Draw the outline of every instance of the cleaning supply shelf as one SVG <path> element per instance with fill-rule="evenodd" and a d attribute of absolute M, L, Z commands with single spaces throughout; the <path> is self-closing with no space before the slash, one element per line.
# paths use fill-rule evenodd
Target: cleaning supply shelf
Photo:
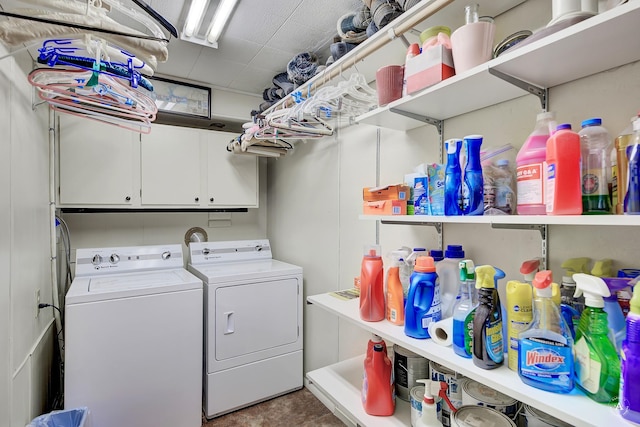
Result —
<path fill-rule="evenodd" d="M 409 130 L 426 124 L 420 117 L 443 120 L 533 93 L 541 97 L 544 106 L 546 102 L 545 89 L 640 60 L 640 27 L 636 24 L 640 19 L 640 2 L 626 3 L 521 47 L 412 95 L 406 96 L 384 107 L 373 110 L 356 118 L 357 122 L 399 130 Z"/>
<path fill-rule="evenodd" d="M 383 417 L 368 415 L 364 410 L 361 397 L 362 378 L 364 354 L 323 368 L 308 372 L 306 376 L 309 381 L 322 392 L 332 397 L 333 402 L 342 413 L 347 413 L 351 420 L 362 426 L 396 427 L 405 427 L 410 425 L 410 403 L 396 397 L 396 408 L 393 416 Z"/>
<path fill-rule="evenodd" d="M 513 225 L 570 225 L 593 226 L 640 226 L 640 215 L 561 215 L 556 216 L 536 215 L 513 215 L 459 216 L 397 215 L 386 216 L 368 215 L 360 215 L 358 219 L 365 220 L 379 220 L 387 224 L 413 224 L 417 225 L 445 223 L 470 224 Z"/>
<path fill-rule="evenodd" d="M 633 426 L 619 415 L 614 407 L 596 403 L 575 388 L 570 394 L 557 394 L 548 392 L 525 385 L 518 376 L 517 372 L 512 371 L 506 366 L 491 370 L 485 370 L 475 366 L 472 360 L 456 356 L 451 347 L 443 347 L 429 340 L 420 340 L 411 338 L 405 335 L 402 327 L 396 326 L 384 320 L 379 322 L 366 322 L 361 320 L 358 313 L 359 299 L 341 300 L 327 293 L 307 297 L 307 302 L 336 315 L 368 331 L 378 335 L 388 342 L 392 342 L 472 379 L 477 381 L 577 427 L 584 426 Z M 348 382 L 350 377 L 360 375 L 363 368 L 345 370 L 342 363 L 311 372 L 307 376 L 325 370 L 335 377 L 331 381 L 335 388 L 328 392 L 335 397 L 342 398 L 335 393 L 341 391 L 337 386 Z M 359 411 L 363 412 L 361 402 L 357 401 L 349 410 L 353 413 Z M 365 422 L 361 425 L 379 425 Z"/>

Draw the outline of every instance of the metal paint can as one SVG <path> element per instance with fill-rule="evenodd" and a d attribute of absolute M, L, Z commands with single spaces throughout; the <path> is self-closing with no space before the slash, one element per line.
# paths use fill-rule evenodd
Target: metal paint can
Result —
<path fill-rule="evenodd" d="M 404 348 L 394 344 L 393 348 L 394 354 L 394 374 L 396 390 L 396 396 L 405 401 L 410 401 L 410 391 L 413 387 L 418 386 L 417 380 L 422 379 L 429 379 L 429 361 L 425 358 Z"/>
<path fill-rule="evenodd" d="M 523 403 L 523 409 L 520 418 L 520 425 L 523 427 L 571 427 L 571 425 L 547 414 L 537 409 Z"/>
<path fill-rule="evenodd" d="M 448 384 L 447 394 L 453 406 L 457 408 L 463 405 L 462 392 L 462 382 L 464 378 L 463 376 L 446 367 L 445 367 L 432 361 L 430 363 L 430 377 L 432 381 L 442 381 Z M 451 425 L 450 421 L 451 413 L 450 409 L 446 402 L 442 400 L 441 405 L 441 416 L 438 418 L 444 427 L 448 427 Z"/>
<path fill-rule="evenodd" d="M 517 427 L 515 423 L 508 417 L 502 413 L 493 409 L 487 407 L 472 405 L 466 405 L 459 407 L 456 413 L 451 416 L 451 427 L 485 427 L 489 426 L 496 427 Z"/>
<path fill-rule="evenodd" d="M 422 412 L 422 403 L 424 395 L 425 387 L 423 386 L 416 386 L 411 389 L 410 393 L 411 413 L 411 426 L 414 427 L 421 416 Z"/>
<path fill-rule="evenodd" d="M 485 385 L 470 379 L 465 379 L 462 384 L 462 399 L 463 405 L 477 405 L 495 409 L 509 417 L 514 420 L 518 413 L 520 402 L 513 398 L 497 391 Z"/>

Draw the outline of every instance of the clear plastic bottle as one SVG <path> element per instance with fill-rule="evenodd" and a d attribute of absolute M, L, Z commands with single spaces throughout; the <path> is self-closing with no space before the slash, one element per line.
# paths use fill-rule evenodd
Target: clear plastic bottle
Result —
<path fill-rule="evenodd" d="M 444 253 L 445 258 L 435 264 L 438 277 L 442 308 L 442 318 L 452 317 L 453 312 L 453 308 L 459 292 L 459 264 L 465 257 L 465 253 L 461 245 L 448 245 Z"/>
<path fill-rule="evenodd" d="M 515 197 L 513 176 L 508 159 L 499 159 L 496 163 L 496 176 L 494 181 L 495 193 L 494 207 L 497 209 L 502 211 L 507 214 L 511 214 L 515 212 L 515 208 L 514 204 L 516 197 Z"/>
<path fill-rule="evenodd" d="M 479 6 L 477 3 L 473 3 L 465 6 L 465 24 L 469 24 L 474 23 L 479 21 L 479 16 L 478 9 L 479 11 Z"/>
<path fill-rule="evenodd" d="M 521 215 L 546 215 L 546 208 L 544 194 L 544 189 L 545 175 L 544 164 L 546 157 L 546 145 L 550 135 L 550 127 L 555 128 L 555 113 L 551 112 L 544 112 L 537 115 L 537 120 L 533 131 L 526 140 L 516 156 L 516 162 L 517 170 L 516 174 L 517 186 L 517 213 Z"/>
<path fill-rule="evenodd" d="M 475 309 L 478 303 L 477 294 L 475 288 L 475 267 L 472 260 L 464 260 L 459 262 L 460 276 L 460 298 L 457 300 L 453 310 L 453 337 L 452 346 L 455 353 L 465 358 L 472 358 L 473 323 L 473 318 Z"/>
<path fill-rule="evenodd" d="M 610 154 L 612 147 L 612 140 L 607 129 L 602 126 L 602 120 L 598 118 L 590 118 L 582 122 L 582 128 L 579 132 L 581 151 L 581 179 L 583 214 L 611 214 L 611 206 L 607 178 L 610 174 L 611 167 L 610 162 Z"/>
<path fill-rule="evenodd" d="M 626 193 L 626 189 L 628 166 L 628 161 L 626 153 L 626 148 L 633 140 L 634 133 L 633 128 L 633 123 L 639 116 L 632 116 L 630 125 L 621 132 L 614 141 L 615 167 L 612 161 L 612 192 L 613 214 L 624 214 L 624 201 Z"/>

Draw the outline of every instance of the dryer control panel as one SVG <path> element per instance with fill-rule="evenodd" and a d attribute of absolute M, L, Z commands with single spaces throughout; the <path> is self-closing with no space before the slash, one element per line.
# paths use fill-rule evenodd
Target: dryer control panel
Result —
<path fill-rule="evenodd" d="M 182 244 L 162 245 L 127 247 L 96 248 L 76 249 L 76 276 L 94 275 L 174 268 L 183 268 Z"/>
<path fill-rule="evenodd" d="M 268 259 L 272 259 L 272 254 L 270 244 L 268 239 L 260 239 L 256 240 L 229 241 L 215 242 L 191 242 L 189 246 L 191 264 L 196 265 L 200 264 L 223 263 L 238 261 L 246 261 Z"/>

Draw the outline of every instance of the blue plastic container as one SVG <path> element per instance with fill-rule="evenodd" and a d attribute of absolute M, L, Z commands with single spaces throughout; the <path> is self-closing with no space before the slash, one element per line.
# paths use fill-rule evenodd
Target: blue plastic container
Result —
<path fill-rule="evenodd" d="M 27 427 L 89 427 L 89 408 L 83 407 L 65 410 L 56 411 L 36 417 L 31 422 Z"/>
<path fill-rule="evenodd" d="M 484 211 L 484 188 L 482 170 L 480 159 L 480 150 L 483 139 L 482 135 L 469 135 L 464 138 L 464 142 L 467 150 L 467 162 L 464 169 L 464 177 L 462 187 L 462 211 L 463 215 L 483 215 Z"/>
<path fill-rule="evenodd" d="M 420 256 L 416 261 L 416 265 L 410 279 L 410 285 L 405 306 L 405 320 L 404 331 L 407 336 L 420 339 L 430 338 L 428 327 L 430 323 L 439 321 L 441 317 L 440 295 L 436 272 L 433 258 L 429 256 Z"/>
<path fill-rule="evenodd" d="M 447 155 L 447 162 L 445 172 L 445 216 L 455 216 L 462 215 L 462 209 L 461 205 L 462 199 L 462 170 L 460 164 L 460 154 L 462 143 L 462 139 L 451 139 L 444 142 Z"/>

